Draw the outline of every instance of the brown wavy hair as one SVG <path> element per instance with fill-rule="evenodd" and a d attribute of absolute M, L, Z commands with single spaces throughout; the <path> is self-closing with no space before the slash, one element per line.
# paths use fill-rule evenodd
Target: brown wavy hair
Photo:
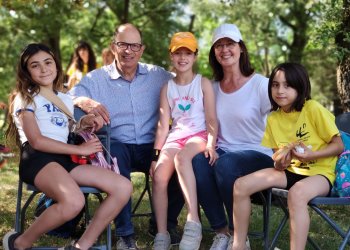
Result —
<path fill-rule="evenodd" d="M 33 101 L 33 97 L 38 94 L 40 90 L 40 86 L 33 80 L 29 72 L 27 63 L 30 58 L 34 55 L 41 51 L 45 52 L 52 56 L 52 57 L 55 62 L 57 71 L 57 75 L 53 83 L 53 91 L 63 91 L 63 73 L 62 69 L 61 64 L 52 51 L 46 45 L 38 43 L 31 43 L 24 48 L 20 56 L 19 61 L 17 65 L 16 80 L 16 87 L 11 93 L 9 97 L 9 110 L 7 119 L 9 125 L 5 134 L 7 141 L 12 141 L 15 137 L 16 144 L 20 145 L 19 137 L 18 132 L 13 119 L 13 102 L 16 96 L 20 95 L 23 100 L 25 106 L 35 103 Z"/>

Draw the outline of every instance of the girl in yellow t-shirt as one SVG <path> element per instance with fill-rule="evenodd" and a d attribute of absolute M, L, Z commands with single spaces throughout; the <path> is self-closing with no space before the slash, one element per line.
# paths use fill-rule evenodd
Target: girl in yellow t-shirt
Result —
<path fill-rule="evenodd" d="M 234 237 L 232 249 L 246 249 L 245 243 L 247 235 L 251 207 L 250 196 L 255 193 L 273 187 L 283 188 L 289 190 L 288 203 L 290 218 L 290 249 L 304 249 L 306 244 L 310 221 L 307 207 L 308 201 L 317 196 L 328 196 L 335 178 L 334 172 L 337 156 L 343 151 L 343 144 L 336 126 L 334 117 L 330 112 L 317 102 L 310 99 L 311 86 L 307 72 L 302 65 L 295 63 L 284 63 L 279 65 L 272 71 L 269 81 L 269 96 L 273 111 L 268 117 L 266 130 L 261 145 L 272 148 L 275 152 L 273 156 L 274 168 L 267 168 L 239 178 L 234 185 L 234 203 L 233 207 Z"/>

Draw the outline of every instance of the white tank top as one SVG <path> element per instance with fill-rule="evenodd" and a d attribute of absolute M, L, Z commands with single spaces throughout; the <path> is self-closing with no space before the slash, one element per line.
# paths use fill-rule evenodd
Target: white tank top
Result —
<path fill-rule="evenodd" d="M 168 81 L 167 95 L 168 101 L 171 111 L 172 125 L 166 142 L 174 141 L 192 135 L 201 131 L 206 130 L 205 119 L 205 115 L 203 101 L 203 95 L 201 82 L 202 76 L 197 74 L 191 83 L 184 85 L 177 85 L 172 79 Z"/>

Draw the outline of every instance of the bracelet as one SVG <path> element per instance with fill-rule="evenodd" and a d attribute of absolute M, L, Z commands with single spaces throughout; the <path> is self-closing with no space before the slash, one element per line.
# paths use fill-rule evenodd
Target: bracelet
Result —
<path fill-rule="evenodd" d="M 152 157 L 151 160 L 154 161 L 158 161 L 158 160 L 160 153 L 161 150 L 157 149 L 153 149 L 152 153 Z"/>

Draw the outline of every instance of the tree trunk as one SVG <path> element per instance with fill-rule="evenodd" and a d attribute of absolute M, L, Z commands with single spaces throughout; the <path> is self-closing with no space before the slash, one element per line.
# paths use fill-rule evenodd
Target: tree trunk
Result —
<path fill-rule="evenodd" d="M 350 47 L 349 35 L 350 33 L 350 1 L 346 0 L 343 0 L 343 14 L 342 23 L 339 30 L 338 34 L 336 34 L 335 40 L 338 50 L 342 56 L 339 60 L 337 71 L 337 86 L 342 106 L 344 112 L 350 112 L 350 53 L 348 52 Z"/>
<path fill-rule="evenodd" d="M 341 102 L 342 107 L 344 112 L 350 112 L 350 59 L 348 56 L 348 58 L 339 64 L 337 70 L 337 86 Z"/>

